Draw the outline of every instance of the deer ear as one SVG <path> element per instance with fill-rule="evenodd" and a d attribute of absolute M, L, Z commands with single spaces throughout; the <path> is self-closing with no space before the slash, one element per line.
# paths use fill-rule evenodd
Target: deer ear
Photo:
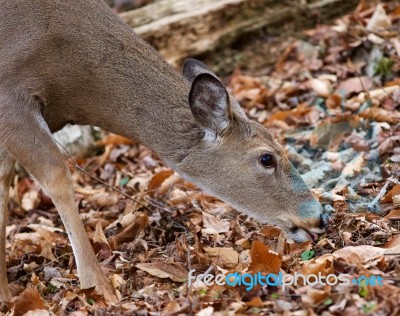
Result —
<path fill-rule="evenodd" d="M 206 131 L 206 135 L 212 135 L 215 137 L 220 134 L 229 126 L 231 110 L 229 99 L 229 95 L 224 86 L 217 78 L 210 74 L 206 73 L 199 74 L 201 75 L 196 76 L 192 84 L 189 96 L 189 105 L 193 115 L 198 124 Z"/>
<path fill-rule="evenodd" d="M 194 59 L 189 58 L 184 61 L 183 68 L 183 75 L 185 79 L 189 81 L 192 84 L 196 77 L 201 74 L 206 73 L 207 73 L 217 78 L 217 77 L 206 65 L 199 61 Z"/>

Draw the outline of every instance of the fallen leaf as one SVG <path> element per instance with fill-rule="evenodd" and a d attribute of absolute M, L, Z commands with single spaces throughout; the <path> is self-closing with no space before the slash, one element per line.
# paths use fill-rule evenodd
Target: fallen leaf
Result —
<path fill-rule="evenodd" d="M 359 93 L 363 91 L 369 91 L 373 86 L 373 82 L 371 78 L 364 76 L 362 77 L 357 77 L 351 78 L 341 81 L 341 82 L 337 88 L 336 93 L 343 96 L 347 97 L 355 93 Z"/>
<path fill-rule="evenodd" d="M 393 201 L 393 197 L 397 195 L 400 195 L 400 184 L 396 184 L 388 193 L 387 192 L 385 196 L 382 200 L 382 203 L 392 203 Z"/>
<path fill-rule="evenodd" d="M 362 265 L 372 264 L 379 261 L 383 259 L 383 255 L 385 251 L 384 249 L 372 246 L 366 245 L 361 245 L 359 246 L 348 246 L 341 249 L 337 250 L 332 254 L 334 258 L 338 259 L 340 258 L 351 264 L 364 264 Z"/>
<path fill-rule="evenodd" d="M 227 221 L 223 219 L 219 219 L 216 217 L 212 215 L 205 212 L 202 212 L 203 222 L 203 228 L 213 230 L 219 233 L 225 233 L 229 232 L 230 227 L 230 223 Z"/>
<path fill-rule="evenodd" d="M 172 301 L 168 302 L 163 311 L 164 314 L 170 313 L 174 313 L 178 312 L 181 308 L 178 302 L 176 301 Z"/>
<path fill-rule="evenodd" d="M 149 193 L 160 187 L 165 180 L 171 176 L 174 172 L 173 170 L 169 169 L 167 170 L 163 170 L 155 174 L 151 179 L 149 183 L 148 188 Z"/>
<path fill-rule="evenodd" d="M 331 87 L 328 81 L 324 81 L 319 79 L 314 78 L 309 80 L 309 83 L 312 89 L 319 95 L 323 97 L 328 97 L 330 94 Z"/>
<path fill-rule="evenodd" d="M 391 239 L 382 246 L 382 248 L 386 248 L 388 249 L 400 246 L 400 235 L 398 235 L 391 238 Z"/>
<path fill-rule="evenodd" d="M 257 296 L 250 300 L 251 301 L 246 302 L 246 305 L 252 307 L 259 307 L 263 306 L 263 303 L 260 297 Z"/>
<path fill-rule="evenodd" d="M 23 209 L 27 211 L 37 208 L 40 202 L 40 196 L 38 191 L 33 189 L 31 189 L 24 193 L 21 201 L 21 205 Z"/>
<path fill-rule="evenodd" d="M 93 206 L 96 207 L 107 207 L 112 206 L 118 203 L 118 198 L 119 197 L 114 194 L 105 192 L 101 192 L 97 193 L 94 193 L 96 194 L 90 196 L 88 199 Z"/>
<path fill-rule="evenodd" d="M 222 267 L 231 268 L 235 266 L 238 262 L 239 258 L 239 253 L 232 248 L 224 247 L 211 248 L 207 247 L 204 249 L 209 257 L 211 257 L 212 261 L 217 265 Z"/>
<path fill-rule="evenodd" d="M 99 142 L 102 146 L 111 145 L 119 145 L 123 144 L 128 145 L 135 143 L 132 140 L 116 134 L 110 133 L 107 134 L 107 135 L 103 137 L 101 141 Z"/>
<path fill-rule="evenodd" d="M 305 262 L 304 263 L 301 270 L 301 273 L 306 276 L 313 274 L 317 275 L 321 274 L 322 276 L 326 276 L 333 273 L 334 272 L 333 261 L 333 256 L 330 254 L 326 254 L 321 256 L 314 259 L 309 260 Z M 299 281 L 302 282 L 302 278 L 299 278 Z"/>
<path fill-rule="evenodd" d="M 112 253 L 111 247 L 110 246 L 105 235 L 102 227 L 101 220 L 98 220 L 96 226 L 95 232 L 93 236 L 93 239 L 95 252 L 98 256 L 100 258 L 103 260 L 107 259 L 107 258 L 111 257 Z"/>
<path fill-rule="evenodd" d="M 352 160 L 348 163 L 346 165 L 343 169 L 342 171 L 342 175 L 346 178 L 350 178 L 360 173 L 362 168 L 363 168 L 366 163 L 366 160 L 363 154 L 359 154 Z"/>
<path fill-rule="evenodd" d="M 183 265 L 179 263 L 174 263 L 157 262 L 153 263 L 138 263 L 135 267 L 148 273 L 154 276 L 161 278 L 168 278 L 176 282 L 186 282 L 188 279 L 188 272 Z"/>
<path fill-rule="evenodd" d="M 23 315 L 25 316 L 50 316 L 50 312 L 46 310 L 42 310 L 36 309 L 37 310 L 29 311 L 28 312 Z M 76 314 L 72 313 L 68 315 L 75 316 L 75 315 Z M 86 314 L 87 316 L 87 313 Z"/>
<path fill-rule="evenodd" d="M 328 97 L 326 100 L 326 106 L 331 109 L 333 109 L 337 108 L 341 106 L 342 99 L 340 95 L 336 94 L 333 94 L 329 96 Z"/>
<path fill-rule="evenodd" d="M 387 15 L 382 5 L 383 4 L 378 4 L 375 9 L 375 10 L 366 27 L 367 30 L 372 32 L 376 32 L 384 30 L 390 27 L 391 23 L 390 19 Z"/>
<path fill-rule="evenodd" d="M 36 288 L 29 288 L 25 290 L 15 299 L 14 308 L 14 316 L 22 316 L 29 312 L 29 311 L 40 310 L 45 310 L 45 307 L 44 302 L 41 296 Z"/>
<path fill-rule="evenodd" d="M 392 152 L 393 152 L 394 149 L 400 147 L 400 136 L 392 136 L 387 138 L 379 145 L 378 149 L 381 156 L 382 155 L 387 153 Z"/>
<path fill-rule="evenodd" d="M 110 245 L 112 249 L 116 249 L 119 244 L 130 242 L 136 239 L 140 232 L 142 232 L 144 229 L 148 224 L 148 216 L 144 213 L 137 217 L 137 218 L 133 223 L 128 226 L 119 233 L 111 238 L 109 244 Z"/>
<path fill-rule="evenodd" d="M 360 117 L 372 120 L 379 122 L 385 122 L 393 124 L 400 121 L 400 112 L 394 111 L 396 112 L 386 110 L 381 108 L 373 107 L 367 109 L 360 113 L 359 114 Z"/>
<path fill-rule="evenodd" d="M 197 313 L 196 312 L 196 316 L 213 316 L 214 314 L 214 308 L 211 306 L 209 306 L 201 310 Z"/>
<path fill-rule="evenodd" d="M 305 295 L 304 293 L 301 297 L 302 301 L 306 306 L 313 307 L 320 304 L 322 302 L 327 299 L 330 295 L 329 287 L 326 289 L 321 290 L 312 288 L 313 287 L 308 287 Z"/>
<path fill-rule="evenodd" d="M 270 225 L 265 225 L 260 229 L 260 233 L 264 235 L 264 236 L 268 238 L 272 238 L 279 237 L 279 236 L 282 232 L 282 230 L 276 226 Z"/>
<path fill-rule="evenodd" d="M 251 263 L 248 269 L 253 272 L 272 273 L 277 274 L 280 270 L 282 262 L 282 255 L 279 254 L 269 249 L 265 244 L 257 240 L 252 243 L 252 247 L 250 251 Z"/>

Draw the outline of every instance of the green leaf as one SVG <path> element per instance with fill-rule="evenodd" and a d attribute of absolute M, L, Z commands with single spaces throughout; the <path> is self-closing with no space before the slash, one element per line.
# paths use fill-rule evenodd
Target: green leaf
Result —
<path fill-rule="evenodd" d="M 200 297 L 203 297 L 207 295 L 207 289 L 204 289 L 202 288 L 198 290 L 198 293 Z"/>
<path fill-rule="evenodd" d="M 377 63 L 374 68 L 374 73 L 381 76 L 387 76 L 391 74 L 392 72 L 392 67 L 394 64 L 394 62 L 390 59 L 387 57 L 382 57 Z"/>
<path fill-rule="evenodd" d="M 323 305 L 326 306 L 331 305 L 333 302 L 334 301 L 330 298 L 328 298 L 324 300 Z"/>
<path fill-rule="evenodd" d="M 275 292 L 276 293 L 273 293 L 269 296 L 274 299 L 277 299 L 281 296 L 279 294 Z"/>
<path fill-rule="evenodd" d="M 123 187 L 130 181 L 130 177 L 124 177 L 120 179 L 119 186 Z"/>
<path fill-rule="evenodd" d="M 261 309 L 256 307 L 252 307 L 249 311 L 254 314 L 260 314 L 261 310 Z"/>
<path fill-rule="evenodd" d="M 361 286 L 359 289 L 359 295 L 364 298 L 368 296 L 368 288 L 365 286 Z"/>
<path fill-rule="evenodd" d="M 312 250 L 307 250 L 309 251 L 304 251 L 301 255 L 301 257 L 302 261 L 306 261 L 311 259 L 314 255 L 315 252 Z"/>
<path fill-rule="evenodd" d="M 368 314 L 372 312 L 376 307 L 377 306 L 376 302 L 370 302 L 362 306 L 362 309 L 363 313 Z"/>
<path fill-rule="evenodd" d="M 87 301 L 87 302 L 89 305 L 93 305 L 94 304 L 94 300 L 92 298 L 88 298 Z"/>

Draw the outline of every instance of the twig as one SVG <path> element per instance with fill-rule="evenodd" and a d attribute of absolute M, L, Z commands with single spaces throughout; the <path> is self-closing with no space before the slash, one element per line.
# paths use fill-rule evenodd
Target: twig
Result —
<path fill-rule="evenodd" d="M 48 262 L 48 263 L 41 265 L 37 268 L 23 276 L 12 282 L 12 283 L 16 283 L 27 277 L 49 265 L 56 262 L 60 259 L 67 256 L 73 255 L 73 252 L 68 252 L 70 253 L 66 253 L 58 257 L 57 257 L 53 260 Z"/>
<path fill-rule="evenodd" d="M 72 161 L 73 166 L 79 171 L 90 177 L 95 180 L 109 188 L 121 194 L 125 197 L 133 201 L 146 209 L 151 212 L 153 211 L 146 205 L 142 203 L 138 200 L 127 194 L 121 190 L 111 185 L 90 173 L 83 168 L 79 166 L 79 165 L 75 159 L 69 152 L 65 147 L 65 146 L 56 140 L 55 140 L 65 152 Z M 160 206 L 150 201 L 147 201 L 150 205 L 158 209 L 160 209 L 166 212 L 171 213 L 171 211 L 170 210 Z"/>
<path fill-rule="evenodd" d="M 188 287 L 188 291 L 186 299 L 186 303 L 188 304 L 191 314 L 194 314 L 194 309 L 192 305 L 191 295 L 193 290 L 193 284 L 191 281 L 190 284 Z M 187 264 L 189 273 L 192 269 L 191 268 L 191 258 L 190 260 L 191 252 L 189 242 L 189 241 L 186 237 L 187 245 Z"/>
<path fill-rule="evenodd" d="M 374 207 L 385 194 L 387 190 L 387 188 L 390 182 L 397 182 L 395 178 L 394 179 L 392 175 L 392 177 L 388 178 L 385 184 L 382 188 L 378 194 L 373 200 L 372 202 L 371 202 L 367 205 L 368 209 L 373 209 Z"/>

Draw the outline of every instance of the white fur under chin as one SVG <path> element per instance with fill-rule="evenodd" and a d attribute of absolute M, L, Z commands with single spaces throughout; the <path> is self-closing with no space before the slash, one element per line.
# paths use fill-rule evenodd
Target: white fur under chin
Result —
<path fill-rule="evenodd" d="M 310 240 L 311 240 L 309 235 L 304 229 L 300 228 L 298 228 L 295 233 L 291 232 L 287 232 L 287 235 L 297 243 L 301 243 L 306 242 Z"/>

